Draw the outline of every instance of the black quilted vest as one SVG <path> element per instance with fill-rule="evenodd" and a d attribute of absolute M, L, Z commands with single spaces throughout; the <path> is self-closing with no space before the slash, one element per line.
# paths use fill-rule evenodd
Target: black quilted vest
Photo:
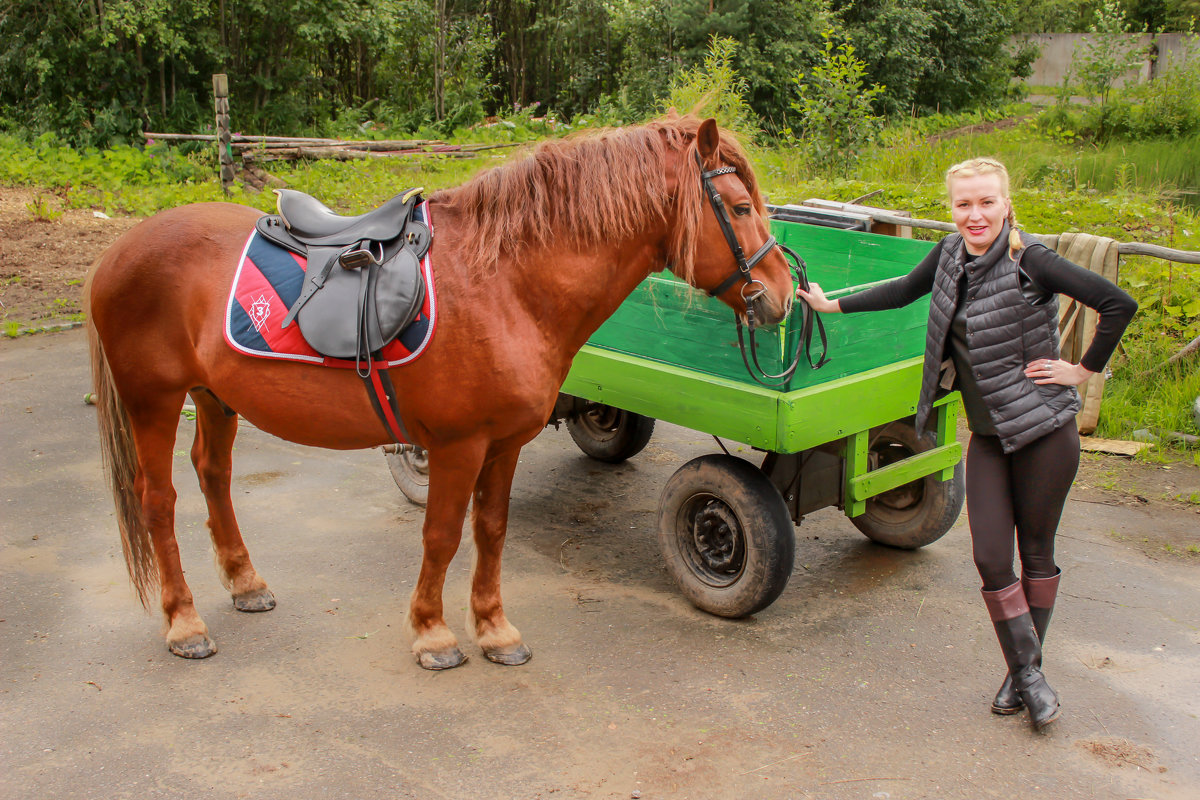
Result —
<path fill-rule="evenodd" d="M 967 303 L 967 333 L 972 375 L 957 375 L 956 381 L 972 380 L 977 384 L 1004 452 L 1010 453 L 1067 424 L 1072 424 L 1081 404 L 1076 388 L 1054 384 L 1038 385 L 1024 375 L 1024 366 L 1035 359 L 1060 357 L 1057 324 L 1057 296 L 1044 303 L 1030 303 L 1023 292 L 1017 263 L 1009 256 L 1007 224 L 990 249 L 967 267 L 961 234 L 951 234 L 943 242 L 931 296 L 922 384 L 916 419 L 918 430 L 924 427 L 938 390 L 942 364 L 948 357 L 947 336 L 959 302 Z M 1044 245 L 1022 232 L 1023 251 Z M 967 269 L 967 297 L 958 297 L 963 271 Z"/>

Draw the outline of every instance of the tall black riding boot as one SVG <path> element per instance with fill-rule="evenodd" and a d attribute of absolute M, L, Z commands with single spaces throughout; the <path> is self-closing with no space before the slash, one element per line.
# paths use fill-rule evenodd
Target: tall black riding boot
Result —
<path fill-rule="evenodd" d="M 1058 569 L 1056 574 L 1049 578 L 1039 579 L 1022 577 L 1021 582 L 1030 611 L 1031 617 L 1040 642 L 1044 644 L 1049 621 L 1053 611 L 1062 570 Z M 992 704 L 993 713 L 1004 715 L 1016 714 L 1024 708 L 1024 704 L 1019 695 L 1013 687 L 1011 672 L 1006 677 Z"/>
<path fill-rule="evenodd" d="M 1060 712 L 1057 694 L 1047 683 L 1041 671 L 1041 644 L 1020 582 L 1015 582 L 1002 590 L 982 592 L 1010 673 L 1013 679 L 1013 685 L 1021 700 L 1029 710 L 1032 723 L 1039 730 L 1057 719 Z"/>

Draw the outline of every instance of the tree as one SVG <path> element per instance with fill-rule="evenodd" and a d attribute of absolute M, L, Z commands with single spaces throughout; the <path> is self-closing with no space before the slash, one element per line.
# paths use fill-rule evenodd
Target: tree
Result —
<path fill-rule="evenodd" d="M 839 36 L 831 29 L 823 33 L 825 45 L 822 61 L 807 72 L 798 73 L 793 79 L 799 90 L 799 99 L 791 105 L 799 113 L 800 142 L 814 164 L 844 176 L 858 160 L 861 150 L 876 138 L 883 120 L 872 112 L 872 100 L 884 91 L 884 87 L 867 82 L 865 62 L 856 57 L 853 45 L 845 42 L 834 42 Z"/>

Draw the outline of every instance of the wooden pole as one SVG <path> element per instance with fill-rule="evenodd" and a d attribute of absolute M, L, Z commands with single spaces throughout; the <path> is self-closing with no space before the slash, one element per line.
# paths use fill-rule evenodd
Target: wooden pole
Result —
<path fill-rule="evenodd" d="M 229 121 L 228 81 L 226 74 L 213 74 L 213 84 L 215 103 L 216 127 L 216 138 L 218 149 L 221 182 L 224 192 L 228 195 L 234 180 L 234 167 L 231 146 L 231 135 Z"/>

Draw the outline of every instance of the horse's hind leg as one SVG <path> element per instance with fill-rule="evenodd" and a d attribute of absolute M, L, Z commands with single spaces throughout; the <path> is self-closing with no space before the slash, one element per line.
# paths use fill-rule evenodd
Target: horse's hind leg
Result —
<path fill-rule="evenodd" d="M 196 431 L 191 457 L 209 512 L 208 523 L 215 551 L 216 560 L 223 584 L 230 590 L 235 609 L 246 612 L 270 611 L 276 604 L 273 595 L 252 564 L 237 523 L 232 504 L 230 490 L 232 467 L 232 450 L 238 427 L 237 417 L 227 413 L 224 405 L 208 390 L 195 390 L 191 394 L 196 406 Z"/>
<path fill-rule="evenodd" d="M 157 395 L 154 400 L 127 405 L 138 461 L 134 490 L 140 496 L 143 518 L 149 531 L 159 575 L 162 607 L 168 628 L 166 637 L 169 649 L 177 655 L 189 658 L 205 658 L 215 653 L 217 649 L 195 607 L 193 597 L 185 580 L 174 530 L 174 514 L 176 494 L 172 481 L 172 465 L 175 440 L 183 398 L 181 394 Z"/>
<path fill-rule="evenodd" d="M 495 455 L 486 462 L 476 485 L 472 515 L 476 551 L 472 574 L 469 624 L 473 627 L 477 642 L 489 660 L 506 665 L 520 665 L 531 659 L 531 650 L 522 642 L 520 632 L 506 619 L 501 598 L 501 557 L 505 541 L 512 483 L 520 451 L 519 446 Z"/>

